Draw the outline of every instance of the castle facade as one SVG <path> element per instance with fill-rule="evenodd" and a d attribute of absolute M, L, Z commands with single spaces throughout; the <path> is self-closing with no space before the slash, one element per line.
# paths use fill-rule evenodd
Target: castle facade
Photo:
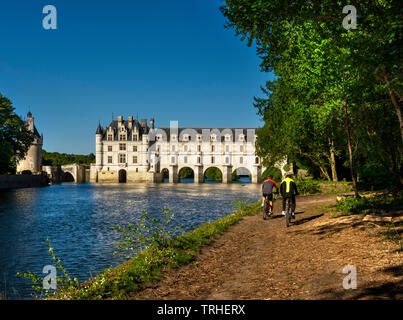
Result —
<path fill-rule="evenodd" d="M 90 166 L 90 183 L 113 183 L 162 182 L 165 174 L 169 177 L 169 182 L 174 183 L 179 182 L 179 171 L 186 167 L 192 169 L 194 174 L 194 183 L 203 183 L 206 170 L 211 167 L 216 167 L 222 172 L 222 183 L 232 183 L 232 172 L 249 172 L 252 182 L 256 183 L 260 181 L 262 172 L 261 160 L 256 154 L 255 142 L 257 128 L 200 128 L 178 127 L 177 122 L 171 122 L 170 127 L 155 128 L 155 120 L 151 118 L 148 125 L 146 118 L 139 121 L 130 115 L 126 121 L 121 115 L 116 120 L 112 120 L 109 126 L 104 128 L 99 124 L 95 134 L 96 154 L 96 163 Z"/>

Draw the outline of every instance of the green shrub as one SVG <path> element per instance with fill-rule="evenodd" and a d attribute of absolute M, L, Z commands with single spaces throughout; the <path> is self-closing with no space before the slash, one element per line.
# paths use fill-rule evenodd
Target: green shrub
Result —
<path fill-rule="evenodd" d="M 299 194 L 304 195 L 311 195 L 313 194 L 320 193 L 320 188 L 318 180 L 306 179 L 295 180 Z"/>
<path fill-rule="evenodd" d="M 403 207 L 403 194 L 390 195 L 388 194 L 382 194 L 382 195 L 371 197 L 361 197 L 359 200 L 354 197 L 350 197 L 336 202 L 336 209 L 340 215 L 358 214 L 367 209 L 372 209 L 395 210 L 401 210 Z"/>

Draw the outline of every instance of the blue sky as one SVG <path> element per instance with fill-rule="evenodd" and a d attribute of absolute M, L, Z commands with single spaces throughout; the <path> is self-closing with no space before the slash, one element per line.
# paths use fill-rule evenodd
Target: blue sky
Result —
<path fill-rule="evenodd" d="M 143 1 L 131 0 L 100 1 L 57 0 L 41 1 L 33 0 L 27 1 L 1 0 L 0 8 L 0 92 L 13 101 L 17 114 L 25 116 L 29 106 L 34 116 L 37 129 L 44 134 L 44 150 L 80 154 L 94 152 L 95 131 L 99 120 L 103 126 L 109 125 L 113 112 L 115 119 L 119 115 L 146 118 L 154 117 L 158 126 L 169 126 L 169 120 L 179 120 L 179 126 L 255 127 L 262 124 L 253 105 L 253 96 L 261 96 L 260 86 L 272 76 L 260 72 L 258 58 L 253 47 L 248 47 L 230 30 L 224 28 L 224 18 L 219 10 L 221 0 L 165 0 Z M 45 30 L 42 26 L 42 8 L 49 3 L 57 8 L 57 30 Z"/>

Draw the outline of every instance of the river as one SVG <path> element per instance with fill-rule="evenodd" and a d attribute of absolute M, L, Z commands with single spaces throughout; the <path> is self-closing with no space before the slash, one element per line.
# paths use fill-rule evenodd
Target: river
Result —
<path fill-rule="evenodd" d="M 260 198 L 259 185 L 247 183 L 236 183 L 230 184 L 208 183 L 197 185 L 190 183 L 169 184 L 103 185 L 65 183 L 42 188 L 19 189 L 0 193 L 0 299 L 32 299 L 32 283 L 27 279 L 17 277 L 15 273 L 30 271 L 43 277 L 42 270 L 45 265 L 53 265 L 45 239 L 49 238 L 55 254 L 69 274 L 83 281 L 102 272 L 107 268 L 115 266 L 122 262 L 121 258 L 113 253 L 116 247 L 115 242 L 119 240 L 119 233 L 110 226 L 138 222 L 143 211 L 154 217 L 161 217 L 161 208 L 167 208 L 175 213 L 174 224 L 183 224 L 182 231 L 190 231 L 207 222 L 215 220 L 234 211 L 233 201 L 241 197 L 256 201 Z"/>

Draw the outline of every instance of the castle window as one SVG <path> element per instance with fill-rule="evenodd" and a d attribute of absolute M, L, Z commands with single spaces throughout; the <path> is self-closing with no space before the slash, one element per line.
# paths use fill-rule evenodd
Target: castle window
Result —
<path fill-rule="evenodd" d="M 133 162 L 135 165 L 138 161 L 138 157 L 137 156 L 133 156 Z"/>
<path fill-rule="evenodd" d="M 138 136 L 137 135 L 133 135 L 133 141 L 138 141 Z"/>
<path fill-rule="evenodd" d="M 226 152 L 229 152 L 229 145 L 226 145 Z"/>
<path fill-rule="evenodd" d="M 124 154 L 119 154 L 119 163 L 126 163 L 126 155 Z"/>
<path fill-rule="evenodd" d="M 111 152 L 112 150 L 112 146 L 110 146 L 112 145 L 108 146 L 108 151 Z"/>
<path fill-rule="evenodd" d="M 198 152 L 201 152 L 201 145 L 198 145 Z"/>
<path fill-rule="evenodd" d="M 240 148 L 240 152 L 243 152 L 243 146 L 241 144 Z"/>
<path fill-rule="evenodd" d="M 197 157 L 197 163 L 200 164 L 201 162 L 201 158 L 199 157 Z"/>
<path fill-rule="evenodd" d="M 259 158 L 257 156 L 255 159 L 255 163 L 258 164 L 259 164 Z"/>
<path fill-rule="evenodd" d="M 187 163 L 187 159 L 188 160 L 186 155 L 184 158 L 184 163 Z"/>
<path fill-rule="evenodd" d="M 175 145 L 172 145 L 172 152 L 176 151 L 175 150 Z"/>
<path fill-rule="evenodd" d="M 137 152 L 137 146 L 133 146 L 133 152 Z"/>
<path fill-rule="evenodd" d="M 119 150 L 121 151 L 125 151 L 126 149 L 126 144 L 120 143 L 119 146 Z"/>
<path fill-rule="evenodd" d="M 184 150 L 185 152 L 188 151 L 188 148 L 186 144 L 184 147 Z"/>
<path fill-rule="evenodd" d="M 240 164 L 243 164 L 243 157 L 240 157 L 239 162 L 240 160 Z"/>
<path fill-rule="evenodd" d="M 215 146 L 213 144 L 211 147 L 211 152 L 214 152 L 215 150 Z"/>
<path fill-rule="evenodd" d="M 126 134 L 120 134 L 119 136 L 121 141 L 126 141 Z"/>
<path fill-rule="evenodd" d="M 226 157 L 226 163 L 229 164 L 229 157 Z"/>
<path fill-rule="evenodd" d="M 113 135 L 112 134 L 108 134 L 107 136 L 107 140 L 109 141 L 113 141 Z"/>
<path fill-rule="evenodd" d="M 171 157 L 171 163 L 175 163 L 175 157 Z"/>
<path fill-rule="evenodd" d="M 112 161 L 112 156 L 108 156 L 108 163 L 110 163 L 111 165 Z M 108 169 L 108 171 L 109 171 L 109 170 Z"/>
<path fill-rule="evenodd" d="M 214 157 L 211 157 L 211 163 L 214 164 Z"/>

